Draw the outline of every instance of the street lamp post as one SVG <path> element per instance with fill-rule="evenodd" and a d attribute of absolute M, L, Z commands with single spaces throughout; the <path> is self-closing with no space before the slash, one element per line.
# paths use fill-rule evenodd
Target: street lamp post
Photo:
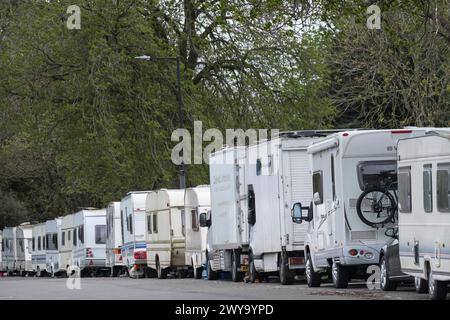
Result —
<path fill-rule="evenodd" d="M 176 61 L 177 90 L 178 114 L 179 118 L 179 126 L 182 130 L 184 128 L 183 107 L 183 101 L 181 89 L 181 85 L 180 58 L 178 57 L 156 57 L 143 55 L 145 56 L 140 56 L 134 58 L 139 60 L 154 61 L 161 60 Z M 183 160 L 179 168 L 179 188 L 183 190 L 186 186 L 186 176 L 187 170 Z"/>

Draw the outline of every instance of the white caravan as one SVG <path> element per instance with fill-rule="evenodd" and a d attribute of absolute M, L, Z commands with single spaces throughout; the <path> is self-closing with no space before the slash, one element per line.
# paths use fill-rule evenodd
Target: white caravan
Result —
<path fill-rule="evenodd" d="M 33 227 L 32 251 L 32 265 L 33 273 L 38 277 L 42 276 L 46 274 L 46 249 L 45 245 L 46 231 L 46 223 L 35 224 Z"/>
<path fill-rule="evenodd" d="M 125 266 L 121 253 L 121 247 L 123 243 L 122 234 L 122 230 L 120 210 L 120 202 L 111 202 L 108 206 L 106 210 L 107 239 L 106 244 L 106 267 L 110 268 L 111 272 L 111 276 L 115 277 L 119 275 L 121 271 Z"/>
<path fill-rule="evenodd" d="M 22 277 L 33 272 L 32 265 L 32 231 L 34 226 L 27 222 L 19 225 L 16 229 L 16 252 L 17 258 L 15 267 L 15 271 L 19 273 Z"/>
<path fill-rule="evenodd" d="M 399 209 L 399 247 L 401 268 L 403 272 L 415 277 L 416 290 L 420 293 L 424 293 L 428 291 L 432 299 L 445 299 L 447 292 L 447 286 L 450 280 L 450 226 L 449 222 L 450 210 L 450 135 L 448 129 L 446 134 L 436 129 L 436 133 L 410 139 L 400 140 L 398 144 Z"/>
<path fill-rule="evenodd" d="M 65 272 L 65 266 L 61 265 L 60 256 L 60 252 L 61 226 L 62 218 L 56 218 L 54 219 L 48 220 L 47 219 L 45 229 L 46 227 L 46 273 L 53 277 L 63 271 Z"/>
<path fill-rule="evenodd" d="M 209 162 L 211 198 L 211 213 L 207 218 L 205 225 L 209 227 L 207 237 L 207 272 L 209 280 L 217 279 L 219 271 L 232 271 L 232 280 L 236 282 L 242 280 L 244 274 L 248 269 L 248 258 L 249 230 L 247 218 L 247 200 L 245 176 L 244 171 L 245 153 L 246 147 L 228 147 L 211 154 L 210 155 Z"/>
<path fill-rule="evenodd" d="M 366 130 L 346 131 L 333 134 L 308 148 L 312 161 L 313 203 L 302 204 L 310 207 L 306 217 L 301 217 L 301 204 L 295 204 L 293 208 L 293 219 L 309 221 L 305 251 L 307 252 L 306 274 L 308 286 L 319 286 L 321 281 L 321 273 L 330 271 L 335 287 L 344 289 L 352 277 L 365 276 L 368 265 L 378 265 L 382 256 L 382 248 L 395 237 L 396 221 L 396 166 L 396 148 L 397 140 L 425 134 L 427 130 L 422 128 L 393 130 Z"/>
<path fill-rule="evenodd" d="M 3 256 L 3 241 L 2 232 L 4 231 L 0 230 L 0 273 L 4 272 L 3 271 L 2 254 Z"/>
<path fill-rule="evenodd" d="M 61 222 L 61 232 L 59 252 L 60 256 L 60 267 L 59 265 L 60 270 L 64 271 L 67 275 L 71 272 L 71 268 L 73 264 L 72 249 L 73 251 L 74 223 L 74 215 L 70 214 L 62 217 Z"/>
<path fill-rule="evenodd" d="M 206 216 L 211 207 L 210 200 L 210 190 L 209 186 L 198 186 L 193 188 L 189 188 L 185 190 L 184 209 L 182 212 L 184 225 L 183 226 L 184 234 L 186 238 L 185 253 L 185 265 L 192 266 L 194 278 L 200 279 L 202 275 L 203 267 L 206 263 L 206 247 L 207 233 L 208 227 L 200 227 L 200 216 L 206 221 Z"/>
<path fill-rule="evenodd" d="M 16 267 L 17 258 L 16 245 L 16 227 L 5 227 L 3 230 L 3 235 L 4 249 L 2 255 L 3 271 L 7 272 L 8 275 L 12 275 Z"/>
<path fill-rule="evenodd" d="M 281 133 L 279 137 L 252 145 L 247 148 L 245 166 L 245 181 L 239 181 L 244 184 L 245 192 L 248 198 L 249 248 L 249 281 L 254 282 L 258 274 L 269 274 L 274 273 L 279 275 L 280 281 L 284 285 L 292 283 L 296 274 L 303 272 L 305 268 L 304 246 L 307 229 L 307 225 L 294 222 L 291 215 L 292 205 L 297 202 L 309 204 L 312 199 L 312 185 L 310 169 L 310 157 L 306 150 L 312 143 L 332 133 L 328 131 L 299 131 Z M 213 224 L 215 216 L 213 211 Z"/>
<path fill-rule="evenodd" d="M 80 269 L 80 276 L 105 274 L 103 275 L 109 275 L 109 269 L 105 267 L 106 249 L 106 209 L 95 209 L 87 208 L 77 212 L 74 216 L 73 255 L 74 265 Z"/>
<path fill-rule="evenodd" d="M 186 276 L 188 272 L 188 267 L 185 262 L 185 236 L 182 229 L 182 211 L 184 208 L 184 189 L 180 190 L 176 189 L 171 190 L 167 189 L 161 189 L 148 194 L 146 202 L 147 228 L 147 248 L 148 266 L 157 272 L 158 278 L 164 279 L 170 271 L 177 272 L 182 277 Z"/>
<path fill-rule="evenodd" d="M 145 215 L 146 198 L 149 191 L 133 191 L 135 192 L 130 192 L 121 200 L 120 209 L 123 239 L 123 244 L 121 248 L 121 254 L 123 258 L 125 266 L 127 267 L 130 277 L 141 277 L 146 275 L 147 267 L 146 237 L 145 226 Z"/>

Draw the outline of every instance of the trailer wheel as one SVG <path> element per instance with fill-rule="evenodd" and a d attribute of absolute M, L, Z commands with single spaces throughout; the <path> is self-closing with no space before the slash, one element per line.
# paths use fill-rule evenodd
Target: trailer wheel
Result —
<path fill-rule="evenodd" d="M 446 298 L 447 292 L 447 282 L 443 281 L 434 280 L 433 278 L 433 274 L 430 270 L 428 277 L 428 287 L 429 295 L 432 300 L 443 300 Z"/>
<path fill-rule="evenodd" d="M 238 267 L 240 267 L 240 255 L 239 251 L 236 250 L 232 252 L 232 281 L 235 282 L 241 282 L 243 278 L 243 276 L 242 272 L 238 271 Z M 239 260 L 239 264 L 238 262 Z"/>
<path fill-rule="evenodd" d="M 160 265 L 159 259 L 157 257 L 156 263 L 157 271 L 157 275 L 159 279 L 166 279 L 167 277 L 167 270 L 162 268 Z"/>
<path fill-rule="evenodd" d="M 385 258 L 385 256 L 382 256 L 380 263 L 380 270 L 381 268 L 380 277 L 380 285 L 382 290 L 385 291 L 392 291 L 396 290 L 397 286 L 397 282 L 393 281 L 389 279 L 389 275 L 387 267 L 387 262 Z"/>
<path fill-rule="evenodd" d="M 347 288 L 349 280 L 349 273 L 347 268 L 346 267 L 339 264 L 334 261 L 332 267 L 332 275 L 333 281 L 335 288 Z"/>
<path fill-rule="evenodd" d="M 207 279 L 210 280 L 217 280 L 218 278 L 218 273 L 212 269 L 209 259 L 207 259 Z"/>
<path fill-rule="evenodd" d="M 308 287 L 319 287 L 321 283 L 321 276 L 318 272 L 314 271 L 314 267 L 313 266 L 310 254 L 308 252 L 307 256 L 306 265 L 305 275 L 306 273 L 307 283 Z"/>
<path fill-rule="evenodd" d="M 428 293 L 428 281 L 419 277 L 416 276 L 414 280 L 415 289 L 417 293 L 421 294 Z"/>
<path fill-rule="evenodd" d="M 280 269 L 279 273 L 280 279 L 280 283 L 283 285 L 289 285 L 293 283 L 294 282 L 294 278 L 291 274 L 290 270 L 289 269 L 288 257 L 286 253 L 284 251 L 281 255 L 280 264 Z"/>

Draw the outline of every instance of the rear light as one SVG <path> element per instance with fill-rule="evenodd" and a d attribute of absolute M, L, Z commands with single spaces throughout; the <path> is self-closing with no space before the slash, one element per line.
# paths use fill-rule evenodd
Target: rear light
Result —
<path fill-rule="evenodd" d="M 138 252 L 134 252 L 134 259 L 147 259 L 147 256 L 146 251 L 136 251 Z"/>
<path fill-rule="evenodd" d="M 86 251 L 86 257 L 92 258 L 93 257 L 93 253 L 91 248 L 87 248 Z"/>
<path fill-rule="evenodd" d="M 391 133 L 394 134 L 403 134 L 412 133 L 412 130 L 392 130 Z"/>
<path fill-rule="evenodd" d="M 364 255 L 365 251 L 364 253 L 364 250 L 360 250 L 359 254 L 360 252 L 360 255 Z"/>
<path fill-rule="evenodd" d="M 352 250 L 349 250 L 349 254 L 352 256 L 357 256 L 358 254 L 358 250 L 354 249 L 350 249 Z"/>
<path fill-rule="evenodd" d="M 344 135 L 342 136 L 346 137 L 350 134 L 346 132 L 342 134 Z"/>

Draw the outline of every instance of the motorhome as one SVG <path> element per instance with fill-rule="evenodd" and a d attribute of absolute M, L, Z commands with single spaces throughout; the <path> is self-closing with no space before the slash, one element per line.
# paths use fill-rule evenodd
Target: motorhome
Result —
<path fill-rule="evenodd" d="M 61 231 L 61 226 L 62 218 L 54 218 L 56 219 L 47 220 L 45 228 L 46 232 L 46 273 L 53 277 L 60 274 L 62 272 L 66 272 L 65 267 L 61 264 L 60 253 Z"/>
<path fill-rule="evenodd" d="M 245 176 L 245 155 L 246 147 L 228 147 L 210 154 L 209 162 L 211 197 L 211 213 L 207 218 L 205 225 L 208 226 L 207 243 L 207 272 L 209 280 L 213 280 L 218 278 L 218 272 L 231 272 L 233 281 L 237 282 L 243 279 L 244 273 L 248 271 L 249 226 L 247 219 L 247 200 Z"/>
<path fill-rule="evenodd" d="M 5 227 L 3 230 L 4 249 L 2 253 L 3 270 L 9 275 L 12 275 L 15 269 L 17 259 L 16 244 L 16 227 Z"/>
<path fill-rule="evenodd" d="M 40 277 L 46 275 L 46 247 L 45 243 L 46 237 L 46 222 L 42 223 L 36 224 L 33 227 L 32 252 L 32 266 L 33 272 L 36 276 Z"/>
<path fill-rule="evenodd" d="M 200 218 L 203 214 L 205 218 L 211 207 L 210 200 L 210 189 L 208 185 L 185 189 L 184 207 L 182 214 L 182 222 L 184 222 L 182 228 L 186 240 L 185 249 L 185 265 L 192 266 L 192 269 L 194 278 L 199 279 L 202 277 L 203 267 L 206 263 L 206 247 L 207 233 L 208 227 L 200 227 Z"/>
<path fill-rule="evenodd" d="M 185 277 L 188 273 L 188 266 L 185 262 L 185 235 L 182 228 L 183 222 L 182 211 L 184 208 L 184 189 L 161 189 L 147 194 L 146 205 L 147 237 L 147 254 L 148 266 L 157 272 L 158 278 L 163 279 L 167 277 L 168 273 L 175 272 L 181 277 Z"/>
<path fill-rule="evenodd" d="M 81 277 L 89 275 L 109 275 L 110 269 L 105 267 L 106 251 L 106 209 L 85 208 L 74 214 L 73 254 L 74 265 L 79 268 Z"/>
<path fill-rule="evenodd" d="M 448 222 L 450 213 L 450 131 L 436 130 L 425 136 L 399 140 L 398 145 L 399 232 L 400 262 L 402 271 L 415 277 L 416 292 L 423 293 L 428 292 L 432 299 L 442 299 L 446 297 L 448 284 L 450 280 L 450 226 Z"/>
<path fill-rule="evenodd" d="M 106 210 L 107 239 L 106 242 L 106 267 L 110 268 L 111 272 L 111 276 L 115 277 L 119 275 L 123 271 L 125 267 L 121 253 L 122 240 L 122 230 L 120 210 L 120 202 L 111 202 L 108 206 Z"/>
<path fill-rule="evenodd" d="M 295 276 L 303 273 L 305 268 L 305 259 L 304 248 L 307 225 L 294 222 L 291 216 L 291 206 L 297 202 L 309 204 L 312 199 L 312 184 L 310 170 L 310 159 L 307 148 L 314 142 L 334 132 L 326 131 L 299 131 L 281 133 L 278 137 L 248 146 L 245 159 L 245 181 L 243 186 L 248 199 L 247 204 L 249 231 L 249 281 L 254 282 L 258 275 L 267 275 L 274 274 L 279 275 L 280 282 L 285 285 L 293 283 Z"/>
<path fill-rule="evenodd" d="M 59 246 L 60 262 L 60 267 L 59 265 L 60 270 L 65 272 L 67 276 L 71 273 L 73 264 L 72 250 L 73 250 L 74 225 L 74 214 L 68 214 L 70 215 L 63 216 L 61 220 L 61 234 Z"/>
<path fill-rule="evenodd" d="M 16 256 L 15 271 L 19 273 L 19 275 L 23 276 L 31 274 L 33 272 L 32 265 L 32 234 L 33 226 L 28 221 L 19 225 L 16 229 Z"/>
<path fill-rule="evenodd" d="M 147 267 L 146 235 L 145 216 L 146 197 L 149 191 L 134 191 L 129 193 L 121 200 L 120 211 L 123 237 L 122 241 L 121 254 L 130 277 L 142 277 L 146 275 Z"/>
<path fill-rule="evenodd" d="M 333 134 L 310 146 L 307 151 L 311 156 L 311 166 L 313 189 L 313 203 L 296 203 L 293 207 L 293 220 L 309 222 L 305 248 L 307 254 L 306 273 L 308 286 L 320 286 L 322 273 L 330 273 L 336 288 L 347 287 L 349 279 L 360 276 L 364 278 L 368 265 L 378 265 L 383 255 L 381 248 L 395 236 L 396 220 L 396 207 L 397 155 L 396 150 L 397 140 L 417 136 L 424 135 L 427 129 L 421 128 L 409 128 L 394 130 L 365 130 L 345 131 Z M 307 214 L 301 217 L 302 212 Z"/>

